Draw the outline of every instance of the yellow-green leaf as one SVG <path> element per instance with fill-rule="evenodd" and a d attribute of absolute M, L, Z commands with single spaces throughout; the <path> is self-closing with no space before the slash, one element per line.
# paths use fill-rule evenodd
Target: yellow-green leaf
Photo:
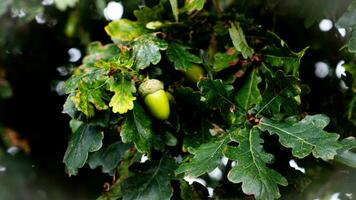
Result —
<path fill-rule="evenodd" d="M 136 90 L 134 84 L 124 75 L 120 75 L 113 77 L 111 80 L 111 84 L 109 90 L 115 93 L 111 100 L 109 104 L 110 107 L 112 107 L 113 112 L 116 113 L 122 114 L 127 112 L 128 110 L 132 110 L 134 106 L 133 102 L 137 99 L 131 94 L 136 92 Z"/>
<path fill-rule="evenodd" d="M 133 21 L 126 19 L 122 19 L 120 20 L 114 21 L 108 24 L 105 28 L 105 30 L 110 37 L 111 35 L 111 37 L 114 42 L 131 41 L 145 33 L 147 33 L 147 29 L 141 24 L 138 22 Z"/>

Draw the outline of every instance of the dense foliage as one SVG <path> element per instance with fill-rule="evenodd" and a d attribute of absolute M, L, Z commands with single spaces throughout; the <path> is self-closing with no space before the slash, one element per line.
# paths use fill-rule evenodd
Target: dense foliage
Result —
<path fill-rule="evenodd" d="M 329 117 L 322 114 L 309 115 L 304 112 L 303 97 L 310 89 L 300 81 L 298 74 L 300 62 L 309 47 L 298 52 L 292 51 L 284 41 L 275 34 L 255 24 L 252 19 L 238 14 L 239 4 L 226 2 L 223 4 L 194 0 L 181 4 L 175 0 L 159 2 L 157 5 L 133 11 L 136 19 L 122 19 L 109 23 L 104 29 L 115 43 L 103 45 L 99 42 L 91 43 L 88 48 L 88 54 L 69 80 L 64 84 L 64 90 L 69 95 L 63 111 L 72 117 L 71 126 L 74 131 L 64 158 L 69 175 L 76 175 L 81 167 L 88 163 L 91 168 L 101 166 L 104 172 L 115 175 L 111 188 L 103 194 L 102 199 L 169 199 L 180 191 L 181 198 L 186 199 L 203 198 L 201 191 L 184 183 L 183 177 L 201 177 L 219 167 L 230 182 L 241 183 L 242 192 L 258 199 L 274 199 L 280 197 L 279 187 L 289 185 L 284 173 L 270 165 L 277 160 L 275 156 L 264 149 L 264 141 L 275 143 L 279 142 L 283 148 L 291 149 L 294 157 L 301 159 L 309 155 L 328 161 L 355 144 L 354 140 L 340 140 L 338 134 L 323 130 L 329 123 Z M 164 87 L 173 97 L 170 104 L 171 112 L 169 119 L 163 121 L 155 119 L 147 110 L 142 97 L 137 92 L 139 85 L 147 79 L 159 79 L 164 83 Z M 199 64 L 207 74 L 199 78 L 198 82 L 189 81 L 186 74 L 194 64 Z M 339 22 L 340 27 L 351 26 L 345 18 L 350 18 L 353 13 L 346 13 Z M 235 197 L 230 194 L 213 193 L 218 197 Z M 139 163 L 142 155 L 147 156 L 149 161 Z M 353 52 L 353 38 L 347 47 Z M 228 159 L 228 163 L 222 163 L 223 156 Z"/>
<path fill-rule="evenodd" d="M 105 189 L 98 199 L 202 199 L 209 197 L 218 199 L 235 198 L 276 199 L 288 192 L 303 191 L 310 183 L 311 174 L 303 174 L 286 168 L 288 160 L 307 161 L 310 165 L 323 164 L 333 164 L 334 160 L 351 167 L 356 167 L 356 155 L 352 151 L 356 144 L 353 131 L 356 125 L 356 72 L 355 68 L 356 36 L 355 30 L 356 1 L 346 2 L 348 6 L 335 19 L 337 28 L 345 28 L 348 39 L 339 51 L 340 57 L 344 58 L 346 72 L 341 76 L 344 86 L 343 93 L 347 107 L 329 118 L 325 113 L 315 113 L 304 97 L 316 93 L 301 78 L 300 66 L 304 59 L 317 45 L 309 43 L 300 49 L 292 49 L 276 32 L 276 18 L 288 15 L 280 11 L 269 21 L 265 19 L 269 10 L 288 7 L 279 0 L 261 1 L 249 1 L 162 0 L 158 1 L 146 1 L 131 13 L 126 13 L 122 19 L 111 22 L 105 26 L 105 31 L 112 41 L 106 44 L 102 41 L 90 42 L 90 32 L 80 25 L 80 9 L 75 9 L 70 13 L 64 32 L 68 38 L 78 37 L 82 44 L 88 44 L 86 55 L 68 80 L 64 83 L 63 90 L 68 96 L 62 110 L 71 117 L 70 125 L 72 132 L 63 161 L 70 176 L 77 175 L 86 164 L 92 169 L 99 168 L 105 173 L 112 177 L 112 182 L 103 184 Z M 320 13 L 327 13 L 333 9 L 343 7 L 328 0 L 321 8 L 322 12 L 306 9 L 301 11 L 305 28 L 324 17 Z M 35 1 L 6 0 L 0 6 L 0 16 L 10 7 L 20 7 L 26 4 L 33 8 L 25 18 L 31 20 L 44 9 Z M 84 1 L 69 0 L 65 1 L 54 1 L 58 9 L 63 11 L 72 7 L 86 8 Z M 11 89 L 0 73 L 0 98 L 11 96 Z M 316 5 L 316 1 L 297 1 L 290 1 L 290 5 L 301 4 Z M 2 33 L 0 44 L 5 43 L 12 33 Z M 143 87 L 146 82 L 156 80 L 157 85 Z M 188 184 L 192 179 L 204 184 Z M 97 10 L 102 9 L 100 1 L 96 1 Z M 336 107 L 325 111 L 333 115 Z M 326 107 L 334 106 L 325 100 Z M 208 190 L 213 188 L 214 192 L 209 194 Z"/>

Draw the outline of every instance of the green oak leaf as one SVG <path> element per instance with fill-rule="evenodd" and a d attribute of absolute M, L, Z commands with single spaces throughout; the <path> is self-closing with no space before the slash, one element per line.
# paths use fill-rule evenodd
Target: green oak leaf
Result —
<path fill-rule="evenodd" d="M 316 115 L 311 115 L 307 116 L 302 120 L 297 123 L 292 124 L 280 121 L 276 121 L 271 119 L 266 118 L 262 118 L 258 127 L 264 131 L 268 131 L 271 135 L 276 133 L 279 137 L 279 142 L 284 146 L 288 148 L 292 148 L 292 152 L 294 156 L 299 158 L 303 158 L 312 153 L 314 157 L 323 159 L 324 160 L 329 160 L 333 159 L 337 152 L 342 146 L 338 141 L 339 135 L 334 133 L 329 133 L 323 130 L 328 124 L 330 120 L 327 116 L 320 114 Z"/>
<path fill-rule="evenodd" d="M 192 154 L 194 154 L 194 156 L 191 161 L 192 162 L 187 162 L 180 165 L 178 169 L 176 171 L 177 174 L 185 173 L 186 176 L 197 177 L 212 171 L 218 166 L 223 155 L 223 150 L 226 146 L 229 140 L 229 139 L 226 135 L 219 138 L 217 139 L 203 144 L 198 147 L 199 148 L 194 149 L 190 149 Z"/>
<path fill-rule="evenodd" d="M 190 12 L 188 13 L 195 11 L 199 11 L 203 9 L 204 5 L 206 0 L 187 0 L 184 5 L 183 9 L 181 10 L 185 11 Z"/>
<path fill-rule="evenodd" d="M 146 114 L 145 110 L 141 107 L 141 105 L 136 102 L 132 111 L 129 112 L 121 129 L 121 130 L 120 134 L 123 142 L 126 143 L 134 143 L 138 151 L 142 153 L 150 153 L 154 135 L 152 129 L 151 125 L 152 123 L 150 117 Z"/>
<path fill-rule="evenodd" d="M 297 114 L 298 108 L 298 103 L 294 98 L 301 93 L 301 90 L 299 84 L 298 78 L 292 75 L 286 75 L 280 70 L 273 72 L 268 68 L 262 64 L 261 68 L 264 67 L 267 87 L 262 96 L 262 101 L 255 106 L 253 110 L 256 110 L 256 116 L 262 114 L 265 116 L 290 115 L 288 116 Z"/>
<path fill-rule="evenodd" d="M 221 110 L 225 111 L 229 111 L 230 107 L 234 105 L 231 100 L 231 98 L 233 90 L 233 86 L 231 85 L 226 85 L 219 79 L 215 80 L 207 79 L 201 79 L 198 83 L 198 87 L 200 90 L 202 94 L 202 101 L 206 102 L 209 105 L 214 108 L 218 108 Z"/>
<path fill-rule="evenodd" d="M 109 35 L 114 42 L 126 42 L 131 41 L 148 32 L 147 31 L 147 30 L 141 23 L 133 21 L 126 19 L 121 19 L 119 20 L 113 21 L 108 24 L 105 28 L 106 33 Z"/>
<path fill-rule="evenodd" d="M 92 170 L 100 166 L 102 166 L 102 172 L 104 173 L 108 173 L 112 175 L 113 175 L 114 170 L 118 165 L 122 158 L 127 149 L 128 150 L 131 146 L 132 145 L 124 144 L 120 141 L 117 141 L 104 148 L 102 148 L 99 150 L 89 155 L 89 158 L 87 162 Z"/>
<path fill-rule="evenodd" d="M 292 52 L 288 52 L 288 54 L 281 54 L 279 49 L 270 48 L 266 48 L 262 50 L 262 54 L 264 54 L 264 62 L 270 66 L 273 67 L 281 67 L 286 73 L 287 74 L 291 74 L 297 77 L 299 76 L 299 67 L 301 59 L 304 55 L 306 51 L 309 47 L 304 48 L 304 49 L 297 53 Z"/>
<path fill-rule="evenodd" d="M 202 63 L 202 59 L 197 56 L 193 54 L 192 54 L 188 51 L 188 47 L 185 46 L 177 43 L 170 43 L 167 50 L 167 59 L 173 63 L 176 70 L 181 70 L 185 71 L 189 69 L 192 65 L 192 63 Z"/>
<path fill-rule="evenodd" d="M 254 51 L 253 49 L 249 47 L 246 40 L 242 29 L 239 24 L 235 22 L 236 23 L 231 23 L 231 28 L 229 28 L 229 33 L 234 46 L 238 52 L 240 52 L 245 59 L 250 58 L 251 58 L 254 53 Z"/>
<path fill-rule="evenodd" d="M 248 110 L 252 106 L 258 103 L 262 100 L 262 98 L 258 85 L 262 80 L 260 76 L 258 74 L 256 69 L 254 69 L 249 75 L 247 80 L 240 90 L 238 90 L 235 96 L 235 102 L 240 105 L 240 106 L 246 110 Z"/>
<path fill-rule="evenodd" d="M 152 63 L 154 65 L 158 64 L 161 59 L 161 55 L 160 50 L 166 50 L 168 46 L 168 44 L 163 40 L 158 38 L 153 34 L 145 34 L 136 39 L 133 44 L 133 56 L 135 61 L 135 65 L 137 69 L 143 69 L 147 67 Z"/>
<path fill-rule="evenodd" d="M 267 167 L 266 164 L 271 164 L 274 158 L 272 154 L 266 153 L 263 149 L 262 145 L 263 141 L 260 137 L 261 132 L 258 129 L 254 128 L 252 129 L 236 129 L 231 131 L 231 136 L 233 140 L 239 143 L 238 147 L 228 146 L 224 151 L 224 155 L 230 159 L 237 161 L 236 165 L 228 172 L 228 180 L 234 183 L 242 183 L 242 189 L 245 194 L 253 194 L 257 200 L 272 200 L 280 197 L 278 185 L 286 186 L 288 183 L 286 179 L 281 174 L 274 170 Z"/>
<path fill-rule="evenodd" d="M 83 59 L 82 64 L 91 67 L 93 67 L 96 62 L 101 59 L 106 60 L 107 60 L 115 56 L 120 54 L 120 49 L 114 44 L 112 44 L 102 45 L 101 42 L 93 42 L 89 44 L 87 48 L 87 54 Z"/>
<path fill-rule="evenodd" d="M 94 85 L 99 86 L 107 81 L 108 77 L 107 76 L 107 72 L 105 69 L 97 68 L 91 68 L 93 67 L 88 68 L 83 65 L 76 69 L 76 70 L 72 76 L 64 83 L 63 89 L 66 94 L 72 93 L 76 91 L 81 85 L 88 85 L 85 87 L 94 88 L 92 85 Z"/>
<path fill-rule="evenodd" d="M 134 175 L 123 182 L 122 185 L 123 200 L 135 200 L 139 199 L 156 200 L 168 200 L 172 198 L 173 192 L 170 182 L 174 175 L 174 171 L 176 168 L 176 164 L 174 160 L 164 156 L 159 161 L 155 162 L 147 162 L 138 170 L 134 171 Z"/>
<path fill-rule="evenodd" d="M 85 84 L 81 84 L 79 88 L 75 91 L 73 96 L 71 98 L 75 106 L 79 111 L 83 112 L 86 116 L 90 117 L 94 116 L 95 112 L 95 108 L 99 110 L 105 110 L 109 108 L 103 98 L 105 98 L 106 95 L 102 89 L 103 87 L 106 83 L 105 81 L 104 84 L 100 84 L 100 82 L 97 82 L 93 85 Z"/>
<path fill-rule="evenodd" d="M 113 112 L 116 113 L 122 114 L 127 112 L 128 110 L 132 110 L 134 106 L 133 102 L 137 99 L 131 94 L 136 92 L 136 89 L 134 84 L 129 78 L 124 75 L 126 74 L 120 74 L 122 75 L 117 75 L 111 78 L 110 81 L 110 85 L 109 90 L 115 93 L 111 99 L 109 105 L 112 109 Z"/>
<path fill-rule="evenodd" d="M 63 162 L 65 163 L 67 171 L 68 171 L 69 175 L 76 175 L 79 168 L 83 167 L 88 157 L 88 153 L 98 151 L 102 146 L 102 141 L 104 136 L 102 132 L 96 127 L 85 123 L 82 123 L 75 131 L 70 138 L 68 146 L 64 156 Z"/>

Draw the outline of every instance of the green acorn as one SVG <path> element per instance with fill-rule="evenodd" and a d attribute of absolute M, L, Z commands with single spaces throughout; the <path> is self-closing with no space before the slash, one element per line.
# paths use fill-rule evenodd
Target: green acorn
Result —
<path fill-rule="evenodd" d="M 188 80 L 192 82 L 193 83 L 194 83 L 198 82 L 201 78 L 206 76 L 206 74 L 204 70 L 201 66 L 196 64 L 192 64 L 192 66 L 188 69 L 187 70 L 185 73 L 186 76 Z"/>
<path fill-rule="evenodd" d="M 144 81 L 139 87 L 139 92 L 140 94 L 143 98 L 146 106 L 150 112 L 152 116 L 153 116 L 157 119 L 161 120 L 165 120 L 169 118 L 170 113 L 169 100 L 165 91 L 164 92 L 164 87 L 162 82 L 156 79 L 151 79 Z"/>

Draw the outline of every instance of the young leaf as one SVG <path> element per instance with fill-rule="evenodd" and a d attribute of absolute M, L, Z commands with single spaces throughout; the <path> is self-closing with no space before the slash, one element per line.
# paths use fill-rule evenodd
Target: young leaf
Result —
<path fill-rule="evenodd" d="M 176 0 L 169 0 L 170 2 L 170 4 L 172 8 L 173 15 L 175 19 L 175 20 L 177 23 L 179 19 L 178 18 L 179 12 L 178 5 L 178 1 Z"/>
<path fill-rule="evenodd" d="M 151 120 L 147 114 L 145 112 L 141 105 L 137 103 L 134 104 L 134 109 L 130 112 L 129 112 L 123 125 L 120 134 L 124 143 L 134 143 L 138 151 L 142 153 L 148 153 L 151 151 L 152 141 L 154 136 L 151 127 Z"/>
<path fill-rule="evenodd" d="M 200 63 L 203 61 L 199 57 L 189 52 L 187 47 L 177 43 L 170 43 L 167 50 L 167 59 L 173 63 L 176 70 L 181 70 L 185 71 L 191 67 L 192 65 L 192 63 Z"/>
<path fill-rule="evenodd" d="M 151 63 L 155 65 L 158 64 L 161 59 L 161 55 L 160 50 L 166 50 L 168 46 L 168 45 L 165 41 L 158 38 L 154 35 L 150 34 L 146 34 L 136 39 L 133 45 L 133 55 L 135 60 L 135 64 L 137 69 L 143 69 L 149 66 Z"/>
<path fill-rule="evenodd" d="M 117 75 L 112 78 L 111 79 L 111 83 L 109 89 L 109 90 L 115 93 L 113 97 L 112 97 L 110 101 L 109 106 L 112 107 L 113 112 L 116 113 L 122 114 L 127 112 L 128 110 L 132 110 L 134 106 L 134 105 L 133 101 L 137 99 L 131 94 L 136 92 L 136 89 L 134 83 L 123 74 L 119 75 Z"/>
<path fill-rule="evenodd" d="M 94 169 L 100 166 L 102 166 L 102 172 L 111 174 L 115 171 L 114 170 L 118 165 L 121 160 L 122 157 L 125 152 L 132 145 L 124 144 L 120 141 L 118 141 L 110 145 L 105 148 L 101 148 L 100 150 L 93 153 L 89 155 L 88 163 L 91 169 Z"/>
<path fill-rule="evenodd" d="M 304 48 L 304 49 L 297 53 L 292 52 L 288 52 L 288 55 L 278 55 L 280 50 L 280 49 L 269 48 L 265 48 L 262 52 L 264 55 L 264 62 L 270 66 L 275 67 L 279 67 L 283 69 L 286 74 L 291 74 L 297 77 L 299 76 L 299 67 L 301 59 L 304 55 L 306 51 L 309 47 Z"/>
<path fill-rule="evenodd" d="M 71 99 L 78 110 L 82 112 L 87 116 L 90 117 L 94 116 L 95 112 L 94 106 L 99 110 L 104 110 L 108 109 L 108 107 L 103 99 L 105 95 L 103 91 L 104 90 L 99 89 L 102 87 L 96 87 L 96 83 L 93 88 L 89 88 L 88 84 L 81 84 L 81 87 L 76 91 L 74 96 L 71 97 Z"/>
<path fill-rule="evenodd" d="M 240 106 L 246 110 L 247 110 L 252 107 L 251 106 L 256 104 L 260 102 L 262 99 L 258 85 L 262 80 L 255 69 L 249 74 L 247 81 L 236 94 L 235 96 L 235 100 Z"/>
<path fill-rule="evenodd" d="M 146 33 L 147 33 L 147 29 L 141 24 L 139 22 L 131 21 L 127 19 L 121 19 L 109 23 L 105 28 L 106 33 L 110 36 L 114 42 L 124 42 L 131 41 Z"/>
<path fill-rule="evenodd" d="M 286 179 L 279 173 L 274 170 L 267 167 L 266 165 L 272 163 L 273 159 L 273 155 L 265 152 L 261 144 L 263 141 L 260 137 L 261 133 L 257 128 L 249 129 L 235 130 L 231 133 L 232 139 L 239 143 L 238 147 L 228 146 L 224 152 L 224 155 L 230 159 L 237 161 L 237 164 L 228 172 L 228 180 L 234 183 L 242 183 L 242 189 L 245 194 L 253 194 L 257 200 L 274 199 L 279 198 L 280 196 L 278 185 L 286 186 L 288 183 Z"/>
<path fill-rule="evenodd" d="M 203 9 L 205 2 L 205 0 L 187 0 L 184 5 L 183 10 L 189 12 L 189 13 L 195 11 L 199 11 Z"/>
<path fill-rule="evenodd" d="M 173 190 L 170 184 L 171 177 L 174 175 L 174 170 L 176 169 L 176 165 L 175 161 L 171 159 L 166 157 L 162 157 L 159 162 L 153 163 L 145 163 L 146 165 L 140 171 L 136 171 L 134 176 L 131 177 L 124 181 L 122 185 L 123 200 L 149 199 L 169 200 L 173 194 Z"/>
<path fill-rule="evenodd" d="M 241 53 L 245 59 L 252 57 L 253 53 L 254 55 L 254 50 L 248 46 L 242 29 L 238 23 L 231 23 L 231 28 L 229 28 L 229 33 L 234 46 L 238 52 L 242 52 Z"/>
<path fill-rule="evenodd" d="M 231 85 L 225 85 L 220 79 L 216 80 L 206 79 L 201 79 L 198 83 L 198 87 L 202 93 L 203 99 L 206 103 L 212 107 L 219 108 L 219 109 L 224 111 L 228 111 L 233 104 L 230 99 L 233 90 L 233 86 Z"/>
<path fill-rule="evenodd" d="M 334 133 L 329 133 L 323 130 L 325 126 L 326 127 L 330 120 L 327 116 L 319 114 L 320 115 L 314 115 L 306 116 L 304 119 L 297 123 L 293 124 L 277 121 L 266 118 L 262 118 L 259 125 L 259 128 L 264 131 L 268 131 L 271 135 L 276 133 L 279 137 L 279 140 L 282 145 L 289 148 L 292 148 L 293 155 L 299 158 L 303 158 L 312 153 L 314 157 L 318 158 L 322 158 L 324 160 L 329 160 L 333 159 L 336 154 L 338 149 L 342 147 L 338 141 L 339 135 Z"/>
<path fill-rule="evenodd" d="M 94 152 L 98 150 L 102 147 L 102 141 L 104 136 L 102 132 L 97 129 L 97 127 L 92 126 L 88 124 L 82 123 L 76 130 L 71 137 L 66 151 L 64 157 L 63 161 L 66 165 L 67 172 L 71 175 L 76 175 L 79 168 L 83 167 L 88 157 L 88 152 Z"/>
<path fill-rule="evenodd" d="M 177 174 L 185 173 L 186 176 L 198 177 L 208 172 L 212 171 L 218 166 L 223 155 L 223 153 L 222 152 L 228 142 L 229 141 L 227 136 L 224 136 L 220 138 L 201 145 L 196 149 L 195 149 L 191 152 L 195 155 L 194 156 L 191 162 L 184 163 L 180 165 L 178 169 L 176 171 Z"/>

